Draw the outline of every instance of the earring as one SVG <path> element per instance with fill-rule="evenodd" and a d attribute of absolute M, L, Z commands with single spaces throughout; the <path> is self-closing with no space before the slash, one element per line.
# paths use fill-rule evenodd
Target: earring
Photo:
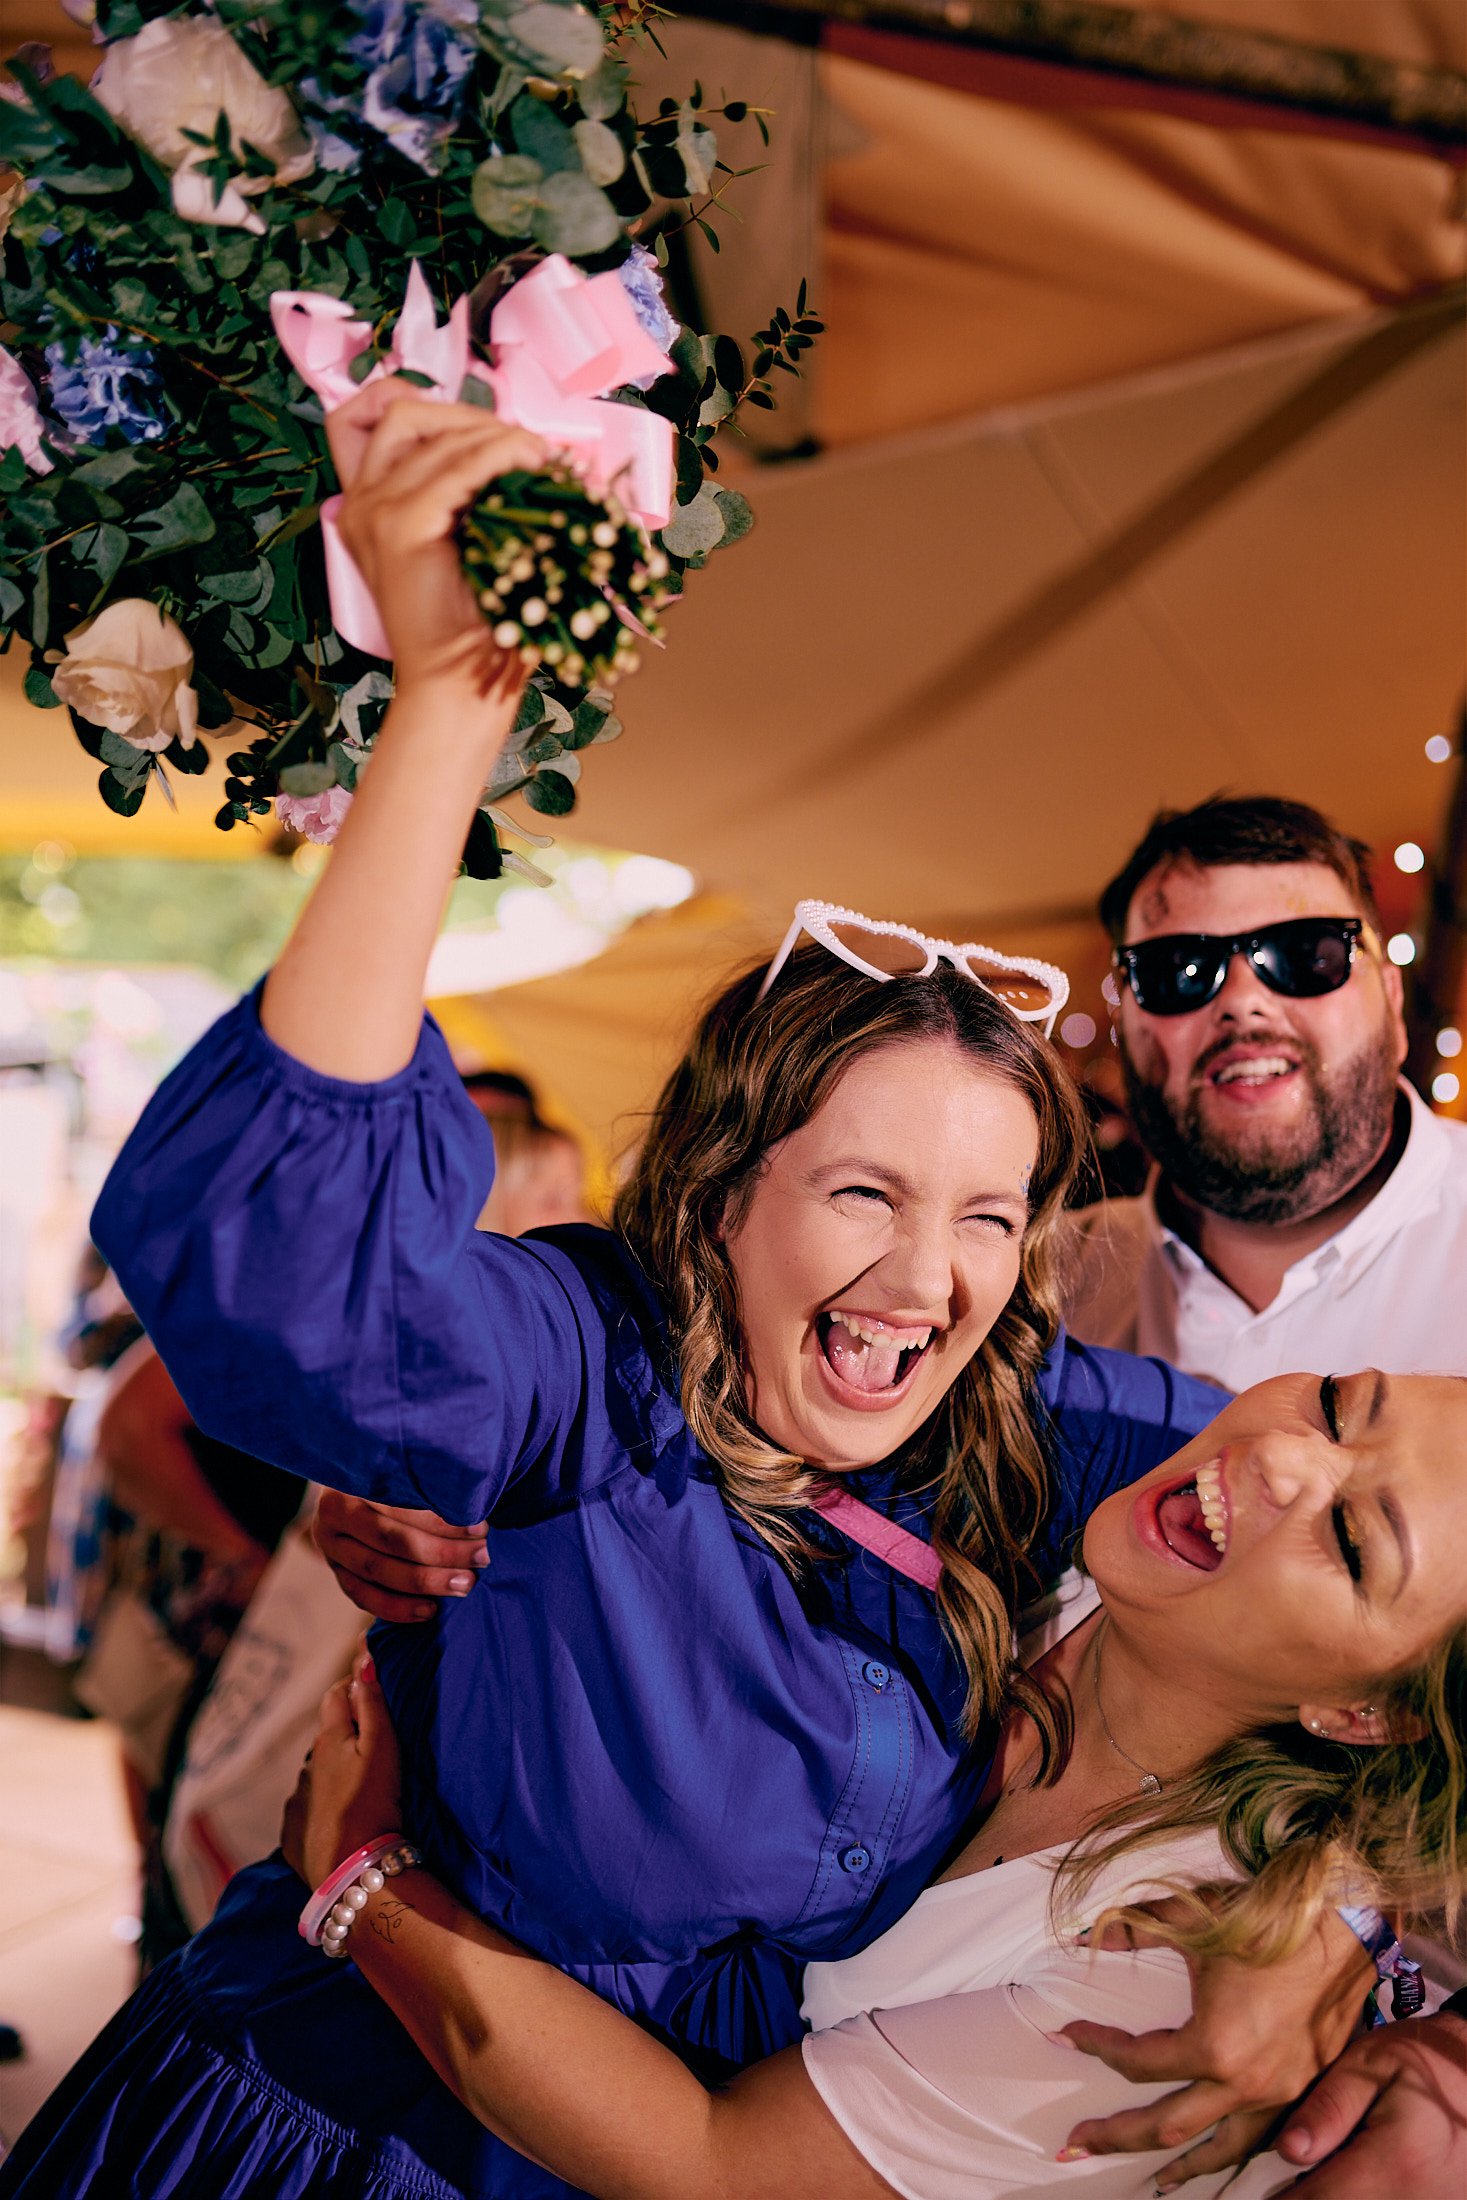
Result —
<path fill-rule="evenodd" d="M 1373 1705 L 1365 1705 L 1360 1708 L 1359 1717 L 1363 1719 L 1371 1719 L 1377 1717 L 1376 1707 Z"/>
<path fill-rule="evenodd" d="M 1317 1718 L 1313 1718 L 1308 1722 L 1309 1730 L 1317 1736 L 1322 1736 L 1326 1733 L 1323 1721 Z"/>

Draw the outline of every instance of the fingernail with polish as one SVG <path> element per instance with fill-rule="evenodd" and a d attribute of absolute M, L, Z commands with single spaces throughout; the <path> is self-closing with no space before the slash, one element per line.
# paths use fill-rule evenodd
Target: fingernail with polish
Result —
<path fill-rule="evenodd" d="M 1069 2163 L 1090 2158 L 1089 2150 L 1082 2147 L 1066 2146 L 1057 2153 L 1055 2160 L 1059 2163 Z"/>
<path fill-rule="evenodd" d="M 483 1546 L 473 1554 L 473 1564 L 478 1568 L 486 1567 L 489 1563 L 489 1552 L 487 1546 Z"/>
<path fill-rule="evenodd" d="M 1046 2032 L 1045 2037 L 1055 2046 L 1073 2052 L 1077 2051 L 1072 2040 L 1064 2032 Z"/>
<path fill-rule="evenodd" d="M 451 1593 L 459 1597 L 466 1596 L 474 1585 L 474 1576 L 466 1573 L 455 1573 L 450 1576 L 448 1585 Z"/>

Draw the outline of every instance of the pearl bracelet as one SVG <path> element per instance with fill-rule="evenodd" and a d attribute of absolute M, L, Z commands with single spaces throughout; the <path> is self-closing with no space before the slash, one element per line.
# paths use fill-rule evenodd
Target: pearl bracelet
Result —
<path fill-rule="evenodd" d="M 344 1957 L 349 1929 L 372 1894 L 380 1891 L 388 1879 L 420 1863 L 420 1852 L 398 1833 L 379 1836 L 351 1855 L 316 1889 L 301 1912 L 298 1929 L 310 1946 L 318 1947 L 330 1958 Z"/>

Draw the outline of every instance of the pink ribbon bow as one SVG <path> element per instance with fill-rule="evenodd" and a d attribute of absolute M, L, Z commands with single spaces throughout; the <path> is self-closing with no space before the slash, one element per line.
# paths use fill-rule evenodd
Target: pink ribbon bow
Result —
<path fill-rule="evenodd" d="M 277 292 L 271 298 L 272 325 L 287 357 L 330 414 L 370 382 L 404 368 L 428 377 L 427 398 L 454 400 L 469 374 L 490 384 L 499 414 L 566 451 L 594 494 L 615 490 L 628 511 L 650 531 L 666 524 L 673 494 L 673 432 L 669 422 L 639 406 L 605 402 L 606 391 L 668 372 L 670 361 L 646 333 L 615 270 L 589 277 L 561 256 L 553 254 L 508 289 L 490 313 L 491 367 L 471 356 L 468 299 L 461 295 L 441 326 L 421 267 L 414 262 L 387 356 L 359 383 L 349 369 L 371 340 L 371 325 L 353 318 L 349 306 L 325 293 Z M 341 497 L 325 501 L 320 514 L 333 619 L 342 638 L 372 655 L 392 654 L 376 604 L 335 523 Z"/>

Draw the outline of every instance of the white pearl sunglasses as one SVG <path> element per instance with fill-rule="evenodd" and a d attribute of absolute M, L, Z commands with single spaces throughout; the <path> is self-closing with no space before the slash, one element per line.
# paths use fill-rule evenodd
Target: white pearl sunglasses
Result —
<path fill-rule="evenodd" d="M 757 999 L 762 1002 L 803 934 L 856 970 L 879 983 L 901 976 L 926 977 L 944 960 L 997 999 L 1020 1021 L 1042 1023 L 1047 1037 L 1069 994 L 1069 977 L 1057 967 L 1037 958 L 1005 955 L 974 942 L 960 944 L 930 937 L 905 924 L 871 919 L 849 909 L 818 900 L 800 900 L 795 906 L 793 921 L 763 979 Z"/>

